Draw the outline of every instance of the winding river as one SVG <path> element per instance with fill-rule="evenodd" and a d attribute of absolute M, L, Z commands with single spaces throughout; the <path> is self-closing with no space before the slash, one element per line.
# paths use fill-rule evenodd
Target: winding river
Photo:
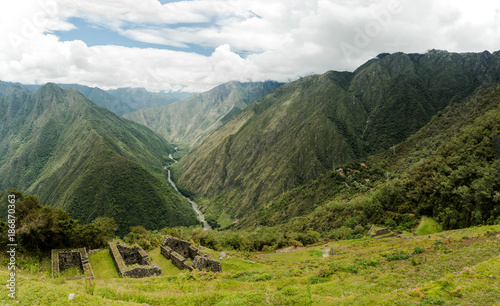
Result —
<path fill-rule="evenodd" d="M 177 187 L 171 178 L 171 173 L 170 169 L 167 168 L 169 167 L 165 167 L 168 173 L 168 181 L 175 190 L 184 198 L 188 201 L 189 201 L 192 206 L 193 210 L 196 212 L 198 219 L 203 225 L 204 230 L 212 230 L 211 226 L 208 223 L 205 219 L 204 215 L 203 214 L 198 208 L 198 204 L 189 198 L 180 193 Z M 175 163 L 179 162 L 173 158 L 172 154 L 169 154 L 169 158 L 173 160 L 174 162 Z"/>

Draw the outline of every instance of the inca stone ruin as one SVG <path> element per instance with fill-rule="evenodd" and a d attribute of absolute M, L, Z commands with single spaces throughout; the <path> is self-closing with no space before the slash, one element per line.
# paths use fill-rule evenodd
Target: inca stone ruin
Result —
<path fill-rule="evenodd" d="M 222 266 L 220 262 L 211 258 L 193 246 L 187 241 L 169 236 L 165 236 L 160 246 L 161 254 L 180 269 L 195 270 L 217 272 L 222 272 Z M 148 255 L 142 248 L 136 245 L 130 246 L 114 243 L 109 243 L 110 251 L 112 257 L 119 274 L 122 277 L 140 278 L 154 276 L 158 276 L 162 274 L 162 270 Z M 65 270 L 73 267 L 77 267 L 82 271 L 82 275 L 74 278 L 95 278 L 88 259 L 88 255 L 85 248 L 78 249 L 52 250 L 52 270 L 54 276 Z"/>
<path fill-rule="evenodd" d="M 54 276 L 62 272 L 67 269 L 74 267 L 78 267 L 81 271 L 82 275 L 75 278 L 95 278 L 90 264 L 88 258 L 87 253 L 85 248 L 80 248 L 78 249 L 53 249 L 51 253 L 52 274 Z"/>
<path fill-rule="evenodd" d="M 195 269 L 202 271 L 222 272 L 222 266 L 219 261 L 209 258 L 207 254 L 202 254 L 199 250 L 192 246 L 190 242 L 169 236 L 165 236 L 160 246 L 160 250 L 162 255 L 169 260 L 180 269 L 187 269 L 191 271 Z M 186 259 L 193 259 L 192 264 Z"/>
<path fill-rule="evenodd" d="M 120 275 L 120 276 L 125 277 L 140 278 L 152 276 L 158 276 L 162 274 L 161 268 L 152 260 L 150 260 L 148 254 L 140 247 L 136 245 L 132 247 L 113 243 L 109 243 L 111 254 Z"/>

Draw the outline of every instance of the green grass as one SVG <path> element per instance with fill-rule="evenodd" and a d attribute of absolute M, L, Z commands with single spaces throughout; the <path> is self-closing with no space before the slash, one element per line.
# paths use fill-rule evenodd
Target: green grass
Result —
<path fill-rule="evenodd" d="M 71 278 L 83 276 L 83 271 L 78 267 L 72 267 L 60 272 L 61 276 L 62 277 L 67 278 Z"/>
<path fill-rule="evenodd" d="M 371 239 L 367 238 L 333 242 L 307 248 L 299 248 L 281 253 L 245 252 L 227 251 L 230 258 L 222 261 L 224 273 L 190 272 L 169 269 L 162 260 L 157 249 L 150 252 L 150 256 L 165 270 L 163 276 L 140 279 L 126 279 L 113 277 L 108 270 L 112 267 L 107 251 L 92 254 L 90 258 L 96 277 L 93 292 L 84 280 L 66 280 L 62 278 L 51 278 L 50 273 L 43 270 L 35 275 L 19 271 L 18 283 L 19 305 L 144 305 L 247 305 L 251 304 L 300 305 L 494 305 L 500 301 L 500 243 L 500 225 L 470 228 L 433 234 L 406 239 L 397 238 L 381 239 Z M 319 255 L 330 248 L 335 250 L 334 254 L 325 258 Z M 0 304 L 12 304 L 3 293 L 0 297 Z M 6 278 L 8 271 L 4 266 L 0 271 L 0 278 Z M 405 254 L 398 260 L 389 260 L 395 254 Z M 69 293 L 76 293 L 74 301 L 68 301 Z M 210 252 L 213 257 L 218 252 Z"/>
<path fill-rule="evenodd" d="M 416 230 L 415 231 L 416 234 L 421 235 L 425 235 L 437 233 L 442 231 L 442 226 L 436 222 L 436 221 L 431 218 L 427 217 L 422 217 L 422 218 Z"/>
<path fill-rule="evenodd" d="M 96 279 L 104 279 L 119 278 L 119 275 L 117 271 L 113 260 L 109 251 L 106 249 L 89 255 L 89 261 L 92 267 L 94 275 Z"/>
<path fill-rule="evenodd" d="M 154 260 L 160 267 L 162 270 L 162 275 L 165 276 L 175 276 L 179 275 L 182 271 L 174 265 L 160 253 L 160 248 L 158 247 L 148 252 L 150 258 Z"/>

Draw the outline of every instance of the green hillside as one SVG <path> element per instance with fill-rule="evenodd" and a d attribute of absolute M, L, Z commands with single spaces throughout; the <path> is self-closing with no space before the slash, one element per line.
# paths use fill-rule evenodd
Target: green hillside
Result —
<path fill-rule="evenodd" d="M 208 200 L 204 201 L 208 213 L 221 217 L 232 218 L 238 217 L 244 225 L 244 218 L 259 209 L 274 197 L 316 179 L 336 167 L 383 151 L 403 141 L 423 127 L 432 117 L 447 106 L 456 104 L 472 96 L 481 88 L 495 84 L 500 80 L 500 52 L 471 53 L 459 54 L 433 50 L 425 54 L 403 54 L 381 55 L 362 66 L 353 73 L 343 72 L 329 72 L 304 78 L 285 85 L 245 109 L 213 133 L 198 147 L 183 158 L 174 173 L 179 185 Z"/>
<path fill-rule="evenodd" d="M 273 82 L 267 82 L 244 83 L 236 82 L 231 82 L 218 86 L 210 91 L 194 95 L 190 97 L 165 106 L 159 107 L 146 108 L 127 115 L 125 117 L 147 126 L 161 135 L 170 142 L 183 145 L 187 147 L 193 147 L 202 142 L 202 140 L 234 115 L 251 103 L 273 91 L 281 85 L 281 83 Z"/>
<path fill-rule="evenodd" d="M 5 82 L 1 81 L 0 82 L 0 95 L 5 94 L 8 90 L 10 87 L 14 87 L 21 88 L 25 89 L 25 88 L 22 84 L 18 83 Z"/>
<path fill-rule="evenodd" d="M 70 216 L 85 224 L 100 216 L 114 217 L 120 227 L 119 234 L 128 233 L 130 225 L 142 225 L 153 230 L 167 226 L 197 224 L 196 217 L 189 204 L 176 193 L 168 183 L 163 168 L 169 153 L 174 151 L 173 146 L 145 127 L 122 118 L 90 101 L 74 89 L 64 90 L 53 84 L 48 84 L 35 93 L 13 87 L 0 100 L 0 189 L 16 188 L 38 196 L 45 205 L 66 209 Z"/>
<path fill-rule="evenodd" d="M 144 108 L 149 107 L 166 105 L 174 102 L 179 99 L 165 94 L 157 93 L 152 93 L 143 88 L 120 88 L 106 91 L 96 87 L 91 87 L 79 84 L 56 84 L 63 89 L 68 89 L 73 88 L 78 90 L 90 100 L 99 105 L 120 115 L 124 115 L 138 110 Z M 28 89 L 35 92 L 44 85 L 23 85 Z M 17 85 L 13 83 L 4 83 L 0 83 L 0 94 L 6 90 L 2 88 Z"/>
<path fill-rule="evenodd" d="M 131 109 L 127 112 L 124 112 L 119 115 L 121 115 L 140 110 L 140 109 L 145 108 L 157 106 L 161 106 L 170 104 L 178 100 L 178 99 L 165 94 L 148 92 L 145 88 L 117 88 L 119 89 L 109 90 L 107 92 L 127 105 Z M 92 98 L 89 99 L 93 100 Z"/>
<path fill-rule="evenodd" d="M 500 239 L 500 225 L 472 228 L 404 239 L 399 238 L 385 239 L 365 238 L 324 243 L 309 247 L 289 248 L 268 252 L 254 252 L 226 251 L 230 258 L 222 260 L 223 273 L 181 271 L 160 255 L 158 249 L 149 252 L 149 256 L 162 267 L 163 276 L 138 279 L 118 277 L 115 266 L 107 249 L 88 256 L 94 272 L 95 280 L 65 280 L 62 276 L 50 278 L 50 261 L 37 262 L 20 256 L 17 270 L 18 288 L 17 296 L 18 305 L 241 305 L 475 305 L 499 305 L 500 297 Z M 17 304 L 4 293 L 0 298 L 3 304 Z M 2 266 L 0 275 L 4 279 L 8 279 L 8 269 Z M 67 299 L 71 293 L 75 294 L 73 300 Z"/>
<path fill-rule="evenodd" d="M 367 224 L 378 223 L 402 230 L 414 229 L 422 216 L 432 217 L 446 229 L 460 228 L 484 224 L 496 224 L 500 222 L 500 103 L 500 85 L 481 91 L 468 101 L 448 108 L 438 114 L 423 128 L 407 140 L 381 154 L 367 158 L 363 167 L 360 163 L 344 164 L 342 172 L 332 171 L 307 184 L 300 186 L 270 200 L 233 226 L 240 228 L 281 224 L 286 228 L 296 231 L 313 230 L 321 232 L 353 232 L 359 226 L 366 229 Z"/>

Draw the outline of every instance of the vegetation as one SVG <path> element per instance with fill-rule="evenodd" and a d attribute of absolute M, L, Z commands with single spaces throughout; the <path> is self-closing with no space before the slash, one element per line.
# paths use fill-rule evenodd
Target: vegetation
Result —
<path fill-rule="evenodd" d="M 65 209 L 71 217 L 88 224 L 99 216 L 114 218 L 119 226 L 118 233 L 124 236 L 132 225 L 142 225 L 150 229 L 160 229 L 167 226 L 192 225 L 199 223 L 189 204 L 167 182 L 166 173 L 163 169 L 169 153 L 174 153 L 174 147 L 149 129 L 118 116 L 96 105 L 74 90 L 62 90 L 54 84 L 47 84 L 35 94 L 21 88 L 11 88 L 10 92 L 0 97 L 0 118 L 4 123 L 0 129 L 0 189 L 5 190 L 14 187 L 36 195 L 41 202 L 50 206 Z M 0 216 L 5 220 L 6 202 L 1 202 Z"/>
<path fill-rule="evenodd" d="M 500 72 L 497 68 L 500 53 L 457 54 L 434 50 L 426 54 L 392 54 L 371 61 L 352 73 L 328 72 L 322 75 L 314 75 L 286 84 L 243 110 L 209 136 L 203 143 L 184 157 L 175 167 L 174 172 L 178 185 L 195 193 L 199 198 L 209 198 L 205 207 L 207 214 L 220 216 L 219 224 L 228 223 L 222 218 L 239 219 L 245 226 L 256 223 L 253 211 L 260 210 L 275 198 L 293 189 L 313 181 L 333 170 L 353 161 L 362 160 L 366 161 L 368 156 L 385 151 L 394 154 L 396 160 L 399 153 L 397 145 L 418 131 L 437 114 L 448 106 L 456 105 L 474 95 L 479 89 L 496 84 L 500 79 Z M 496 134 L 492 129 L 489 141 L 484 142 L 484 154 L 477 156 L 477 162 L 493 152 L 490 146 Z M 391 164 L 368 163 L 389 173 L 386 180 L 402 174 L 388 170 Z M 464 149 L 473 150 L 476 143 L 481 144 L 480 138 L 466 143 Z M 420 157 L 433 147 L 419 146 Z M 398 214 L 403 206 L 384 208 Z M 473 223 L 456 220 L 456 226 L 465 226 Z M 470 167 L 481 166 L 471 160 Z M 440 223 L 446 217 L 436 215 Z M 470 116 L 482 111 L 478 107 Z M 244 221 L 251 217 L 255 221 Z M 311 212 L 310 207 L 303 212 Z M 455 160 L 456 165 L 463 161 Z M 441 141 L 451 140 L 443 137 Z M 420 162 L 419 158 L 411 163 Z"/>
<path fill-rule="evenodd" d="M 83 247 L 90 249 L 100 248 L 106 246 L 109 239 L 113 236 L 116 229 L 116 223 L 112 218 L 100 217 L 88 224 L 82 225 L 69 217 L 68 213 L 60 209 L 54 209 L 48 206 L 41 205 L 36 197 L 31 195 L 25 197 L 22 192 L 15 190 L 9 190 L 8 194 L 15 194 L 17 200 L 15 213 L 16 227 L 16 242 L 21 253 L 32 256 L 47 256 L 52 249 Z M 5 249 L 8 243 L 6 240 L 8 227 L 6 222 L 0 221 L 1 236 L 2 238 L 0 248 Z"/>
<path fill-rule="evenodd" d="M 199 144 L 210 134 L 233 116 L 250 104 L 273 91 L 283 84 L 275 82 L 269 81 L 267 82 L 250 82 L 246 83 L 232 82 L 220 85 L 209 91 L 191 96 L 175 103 L 163 106 L 147 108 L 126 115 L 125 117 L 142 124 L 146 125 L 169 141 L 191 148 Z"/>
<path fill-rule="evenodd" d="M 163 276 L 140 279 L 124 279 L 118 277 L 108 250 L 90 254 L 89 259 L 96 277 L 92 288 L 85 280 L 66 280 L 62 277 L 50 278 L 50 266 L 47 261 L 22 261 L 19 265 L 18 279 L 19 283 L 18 299 L 20 305 L 77 304 L 105 305 L 109 304 L 126 305 L 148 304 L 153 305 L 204 305 L 249 304 L 354 305 L 459 305 L 464 304 L 495 305 L 500 299 L 499 285 L 500 273 L 499 242 L 500 226 L 483 226 L 434 234 L 408 239 L 376 239 L 366 238 L 325 243 L 303 248 L 281 249 L 276 252 L 249 252 L 226 250 L 229 258 L 222 260 L 224 273 L 190 272 L 180 271 L 167 261 L 163 261 L 157 247 L 148 253 L 162 268 Z M 0 277 L 7 277 L 8 270 L 4 267 L 0 271 Z M 1 295 L 2 303 L 12 303 L 6 295 Z M 73 300 L 67 300 L 70 293 L 76 294 Z"/>
<path fill-rule="evenodd" d="M 415 231 L 416 234 L 423 235 L 436 233 L 441 231 L 442 230 L 442 226 L 434 220 L 432 218 L 426 217 L 422 217 L 420 223 Z"/>
<path fill-rule="evenodd" d="M 500 223 L 498 205 L 499 176 L 500 168 L 494 140 L 500 129 L 500 107 L 498 103 L 500 96 L 500 85 L 482 91 L 465 103 L 448 109 L 436 117 L 425 127 L 412 137 L 396 147 L 396 154 L 392 148 L 380 155 L 368 158 L 365 165 L 354 163 L 343 166 L 343 177 L 339 171 L 333 171 L 310 183 L 296 188 L 274 199 L 233 226 L 247 228 L 261 224 L 270 225 L 278 224 L 291 231 L 301 231 L 314 230 L 332 238 L 352 236 L 356 228 L 380 224 L 397 231 L 417 230 L 421 233 L 430 233 L 444 229 L 462 228 L 475 225 Z M 433 218 L 433 230 L 428 226 Z M 386 166 L 391 170 L 384 170 L 381 166 Z"/>
<path fill-rule="evenodd" d="M 119 115 L 124 115 L 146 107 L 160 106 L 169 104 L 177 101 L 177 98 L 171 97 L 171 96 L 159 93 L 152 93 L 147 91 L 143 88 L 121 88 L 105 91 L 96 87 L 90 87 L 78 84 L 57 84 L 60 88 L 67 89 L 76 89 L 86 97 L 98 105 L 103 107 Z M 26 85 L 23 87 L 35 92 L 40 89 L 43 85 Z M 0 83 L 0 94 L 6 93 L 2 91 L 2 86 Z M 14 86 L 15 84 L 6 83 L 7 86 Z"/>
<path fill-rule="evenodd" d="M 221 123 L 220 127 L 175 165 L 168 155 L 178 159 L 188 151 L 189 143 L 176 149 L 149 130 L 103 110 L 73 91 L 63 91 L 50 83 L 33 95 L 20 86 L 11 86 L 0 99 L 0 155 L 0 187 L 19 186 L 36 195 L 26 196 L 15 188 L 0 192 L 1 206 L 7 203 L 8 195 L 16 194 L 17 237 L 20 252 L 17 261 L 20 304 L 76 303 L 81 304 L 207 304 L 214 305 L 239 304 L 440 305 L 474 304 L 489 305 L 499 302 L 500 243 L 500 85 L 482 89 L 499 81 L 499 53 L 457 54 L 433 50 L 426 54 L 382 54 L 352 73 L 329 72 L 323 75 L 307 77 L 282 86 L 238 113 L 226 107 L 224 116 L 217 112 L 236 100 L 249 105 L 253 96 L 243 99 L 244 91 L 263 92 L 267 85 L 231 83 L 190 99 L 193 104 L 219 101 L 221 108 L 204 117 L 211 125 L 194 124 L 205 131 Z M 75 270 L 50 279 L 49 251 L 54 248 L 78 247 L 103 248 L 111 239 L 142 246 L 163 269 L 163 276 L 144 279 L 119 279 L 107 249 L 88 256 L 96 274 L 96 281 L 64 279 L 80 272 Z M 204 248 L 211 257 L 222 258 L 223 273 L 180 271 L 160 254 L 159 246 L 165 234 L 179 237 Z M 164 167 L 169 166 L 182 194 L 195 198 L 214 230 L 203 231 L 188 203 L 167 184 Z M 369 229 L 387 227 L 392 231 L 376 239 L 365 236 Z M 7 276 L 9 259 L 3 251 L 0 275 Z M 7 222 L 0 222 L 2 246 L 6 245 Z M 68 300 L 68 293 L 75 293 L 74 301 Z M 5 220 L 6 208 L 0 214 Z"/>
<path fill-rule="evenodd" d="M 123 103 L 127 105 L 130 109 L 129 111 L 119 113 L 120 115 L 124 115 L 144 108 L 151 107 L 167 105 L 173 103 L 178 100 L 178 99 L 165 94 L 148 92 L 145 88 L 119 88 L 112 90 L 108 90 L 107 93 L 113 96 Z M 92 97 L 87 96 L 92 100 Z"/>

